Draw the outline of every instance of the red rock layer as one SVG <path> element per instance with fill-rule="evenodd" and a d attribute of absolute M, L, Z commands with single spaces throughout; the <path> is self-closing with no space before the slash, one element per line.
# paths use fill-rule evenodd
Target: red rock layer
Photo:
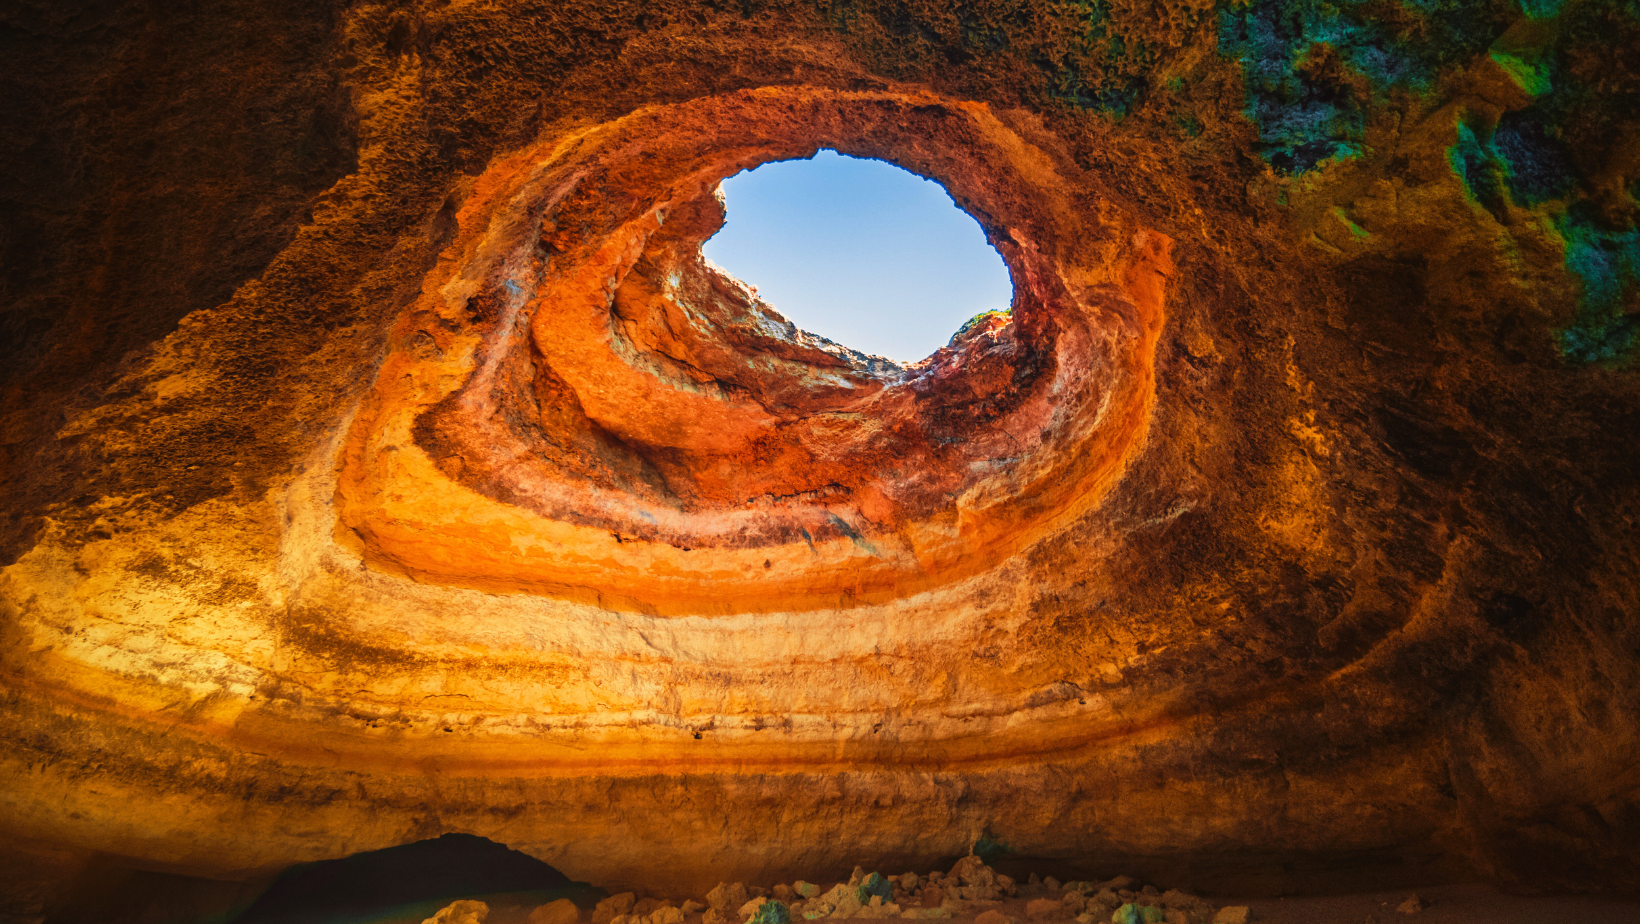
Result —
<path fill-rule="evenodd" d="M 986 570 L 1050 527 L 1082 513 L 1109 488 L 1144 429 L 1152 397 L 1151 353 L 1164 316 L 1161 278 L 1170 270 L 1167 239 L 1111 215 L 1082 214 L 1066 201 L 1052 162 L 980 107 L 937 98 L 774 88 L 658 108 L 517 152 L 485 172 L 458 218 L 462 229 L 402 322 L 369 404 L 354 425 L 341 486 L 341 524 L 361 536 L 368 559 L 426 579 L 486 588 L 531 590 L 662 612 L 737 612 L 887 600 Z M 865 156 L 893 157 L 942 180 L 982 219 L 1019 280 L 1015 321 L 983 324 L 923 362 L 903 371 L 805 335 L 701 258 L 699 246 L 723 221 L 714 189 L 723 175 L 770 160 L 806 156 L 822 145 Z"/>
<path fill-rule="evenodd" d="M 1582 291 L 1553 222 L 1477 202 L 1449 158 L 1464 113 L 1499 104 L 1495 59 L 1458 62 L 1424 95 L 1395 95 L 1364 130 L 1363 156 L 1281 176 L 1254 147 L 1240 65 L 1215 51 L 1216 19 L 1187 4 L 1110 9 L 1161 70 L 1123 118 L 1084 108 L 1093 23 L 1065 4 L 935 9 L 910 4 L 427 3 L 328 10 L 242 1 L 183 9 L 36 9 L 0 75 L 52 102 L 0 140 L 17 169 L 0 177 L 33 236 L 5 236 L 13 349 L 0 404 L 0 861 L 29 872 L 0 894 L 13 917 L 49 917 L 106 870 L 250 881 L 292 864 L 462 831 L 524 849 L 579 879 L 692 893 L 721 880 L 836 876 L 857 864 L 926 869 L 985 834 L 1083 879 L 1125 873 L 1273 890 L 1476 875 L 1531 887 L 1640 887 L 1640 652 L 1635 378 L 1625 365 L 1570 365 L 1556 346 Z M 897 370 L 804 335 L 697 258 L 722 176 L 823 145 L 887 159 L 944 183 L 1007 258 L 1019 294 L 1012 322 L 972 330 L 925 364 Z"/>

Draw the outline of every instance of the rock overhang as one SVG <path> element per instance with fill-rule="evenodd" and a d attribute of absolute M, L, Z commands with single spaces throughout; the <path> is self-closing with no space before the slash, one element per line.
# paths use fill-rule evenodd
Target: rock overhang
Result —
<path fill-rule="evenodd" d="M 360 538 L 368 560 L 433 582 L 571 594 L 655 612 L 710 613 L 824 607 L 890 599 L 974 574 L 1097 504 L 1142 436 L 1152 398 L 1152 353 L 1163 319 L 1170 241 L 1113 208 L 1091 215 L 1069 203 L 1075 169 L 1022 140 L 983 106 L 919 94 L 851 93 L 786 86 L 653 108 L 509 155 L 483 175 L 459 217 L 462 229 L 396 331 L 394 346 L 348 442 L 338 501 L 342 525 Z M 771 160 L 810 155 L 821 146 L 894 160 L 937 177 L 981 219 L 1020 282 L 1012 321 L 981 325 L 925 361 L 887 377 L 850 358 L 803 346 L 783 320 L 701 259 L 698 246 L 723 220 L 712 190 L 723 176 Z"/>
<path fill-rule="evenodd" d="M 199 306 L 215 241 L 187 249 L 125 212 L 152 166 L 133 150 L 111 154 L 104 275 L 155 312 L 172 292 L 121 268 L 146 259 L 196 306 L 173 335 L 152 343 L 119 338 L 121 301 L 65 272 L 27 297 L 84 299 L 81 335 L 60 334 L 45 363 L 141 347 L 116 368 L 42 386 L 6 411 L 8 511 L 17 523 L 1 585 L 9 830 L 50 856 L 102 855 L 145 868 L 233 877 L 458 830 L 488 835 L 605 885 L 817 874 L 874 857 L 898 868 L 961 852 L 986 829 L 1025 853 L 1101 870 L 1231 877 L 1254 866 L 1274 887 L 1455 874 L 1576 885 L 1634 882 L 1634 793 L 1632 439 L 1632 151 L 1622 56 L 1590 81 L 1591 22 L 1621 38 L 1635 20 L 1613 3 L 1569 5 L 1556 29 L 1525 29 L 1485 52 L 1514 12 L 1492 3 L 1435 53 L 1416 93 L 1354 80 L 1352 60 L 1407 52 L 1468 6 L 1398 10 L 1394 37 L 1371 24 L 1379 4 L 1316 11 L 1269 0 L 1223 11 L 1025 4 L 1028 22 L 855 5 L 706 11 L 608 4 L 604 26 L 576 25 L 584 4 L 518 19 L 505 4 L 359 8 L 334 26 L 346 51 L 314 68 L 348 86 L 363 145 L 231 301 Z M 708 190 L 725 172 L 825 145 L 888 159 L 945 183 L 1003 250 L 1022 296 L 1013 325 L 988 328 L 904 379 L 786 332 L 734 286 L 692 266 L 694 240 L 716 220 Z M 173 168 L 153 188 L 192 190 L 203 212 L 240 220 L 265 164 L 245 156 L 235 184 Z M 720 474 L 727 448 L 819 410 L 828 424 L 770 444 L 757 487 Z M 588 196 L 566 176 L 553 222 L 529 179 L 572 164 L 622 196 Z M 1236 36 L 1245 18 L 1282 24 L 1271 85 Z M 525 541 L 545 528 L 599 552 L 544 569 Z M 191 143 L 161 109 L 125 130 L 170 151 Z M 917 462 L 906 483 L 860 447 L 877 438 Z M 582 313 L 576 338 L 559 338 L 544 283 Z M 220 106 L 217 140 L 269 129 Z M 1021 460 L 980 441 L 958 445 L 941 426 L 1025 445 Z M 726 424 L 640 413 L 652 395 Z M 1327 34 L 1357 43 L 1343 58 L 1311 47 Z M 779 516 L 740 515 L 751 486 Z M 631 513 L 646 503 L 673 513 L 665 530 Z M 1531 160 L 1560 136 L 1576 157 Z M 1286 111 L 1322 94 L 1334 109 Z"/>

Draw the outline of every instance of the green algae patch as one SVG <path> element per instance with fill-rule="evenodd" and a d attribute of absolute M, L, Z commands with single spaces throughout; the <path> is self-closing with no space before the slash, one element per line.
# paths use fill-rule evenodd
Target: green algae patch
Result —
<path fill-rule="evenodd" d="M 1332 210 L 1333 214 L 1346 228 L 1352 236 L 1360 240 L 1365 240 L 1371 237 L 1370 233 L 1350 219 L 1342 207 L 1334 206 Z"/>
<path fill-rule="evenodd" d="M 1552 83 L 1547 69 L 1540 60 L 1500 51 L 1492 51 L 1491 57 L 1510 78 L 1515 85 L 1530 96 L 1540 96 L 1551 88 Z"/>

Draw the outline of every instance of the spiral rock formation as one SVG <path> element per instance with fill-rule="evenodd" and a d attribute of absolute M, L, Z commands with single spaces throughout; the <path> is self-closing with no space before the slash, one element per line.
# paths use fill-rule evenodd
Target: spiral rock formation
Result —
<path fill-rule="evenodd" d="M 364 3 L 341 12 L 244 0 L 190 13 L 27 6 L 13 17 L 28 50 L 0 68 L 19 96 L 44 100 L 10 141 L 7 332 L 0 529 L 0 827 L 21 885 L 0 892 L 12 914 L 70 920 L 65 897 L 99 869 L 250 883 L 288 866 L 456 832 L 483 835 L 608 888 L 842 874 L 857 861 L 920 869 L 984 843 L 1097 876 L 1129 872 L 1272 890 L 1479 877 L 1526 887 L 1640 887 L 1640 588 L 1634 462 L 1639 75 L 1615 49 L 1640 41 L 1640 12 L 1616 2 L 1317 8 L 1292 0 L 1235 5 L 780 3 Z M 1013 315 L 969 327 L 926 361 L 901 367 L 802 332 L 699 254 L 724 219 L 716 185 L 737 171 L 823 149 L 884 159 L 942 183 L 983 228 L 1015 280 Z"/>

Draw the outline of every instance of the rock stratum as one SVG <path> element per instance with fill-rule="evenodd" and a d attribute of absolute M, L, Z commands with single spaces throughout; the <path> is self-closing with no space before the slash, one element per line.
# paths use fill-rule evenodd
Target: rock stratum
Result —
<path fill-rule="evenodd" d="M 1195 885 L 1295 889 L 1481 877 L 1519 888 L 1640 889 L 1640 538 L 1636 527 L 1640 279 L 1640 9 L 1630 0 L 896 2 L 892 1 L 234 3 L 160 9 L 86 2 L 13 4 L 0 76 L 18 118 L 4 140 L 4 399 L 0 404 L 0 829 L 15 883 L 0 891 L 10 915 L 67 921 L 63 897 L 114 874 L 249 883 L 287 867 L 460 831 L 493 839 L 609 889 L 844 874 L 855 862 L 920 869 L 981 843 L 1090 877 L 1124 871 Z M 887 160 L 943 183 L 1007 261 L 1016 287 L 1012 315 L 982 318 L 925 361 L 901 367 L 804 333 L 698 253 L 724 219 L 716 184 L 739 170 L 824 149 Z"/>

